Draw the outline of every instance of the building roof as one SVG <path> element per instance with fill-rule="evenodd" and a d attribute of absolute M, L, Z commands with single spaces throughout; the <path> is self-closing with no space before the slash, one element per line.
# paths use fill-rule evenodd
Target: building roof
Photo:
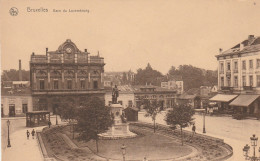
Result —
<path fill-rule="evenodd" d="M 122 93 L 133 93 L 134 91 L 133 87 L 129 85 L 120 85 L 122 86 L 117 86 L 118 90 L 119 90 L 119 94 Z M 108 92 L 112 92 L 112 87 L 105 87 L 105 91 Z"/>
<path fill-rule="evenodd" d="M 176 92 L 176 90 L 170 89 L 168 89 L 152 85 L 135 85 L 137 86 L 133 86 L 134 92 L 136 93 L 140 93 L 145 92 L 145 93 L 149 92 L 147 93 L 151 92 L 153 93 L 160 92 Z M 154 89 L 154 91 L 143 91 L 143 89 Z"/>
<path fill-rule="evenodd" d="M 248 39 L 245 40 L 231 48 L 225 51 L 218 55 L 216 55 L 216 57 L 228 55 L 230 55 L 242 53 L 255 52 L 260 51 L 260 37 L 254 37 L 253 35 L 249 35 Z"/>
<path fill-rule="evenodd" d="M 213 97 L 209 99 L 209 101 L 222 102 L 228 102 L 236 98 L 238 95 L 234 95 L 222 94 L 218 94 Z"/>
<path fill-rule="evenodd" d="M 1 96 L 12 96 L 27 95 L 31 95 L 31 93 L 32 93 L 30 88 L 28 87 L 23 87 L 21 88 L 17 88 L 13 89 L 7 88 L 1 88 Z"/>
<path fill-rule="evenodd" d="M 178 99 L 182 99 L 186 100 L 193 99 L 197 96 L 196 95 L 192 95 L 182 94 L 184 95 L 180 95 L 178 98 Z"/>
<path fill-rule="evenodd" d="M 228 105 L 233 106 L 241 106 L 246 107 L 253 103 L 259 96 L 260 98 L 260 95 L 240 95 Z"/>

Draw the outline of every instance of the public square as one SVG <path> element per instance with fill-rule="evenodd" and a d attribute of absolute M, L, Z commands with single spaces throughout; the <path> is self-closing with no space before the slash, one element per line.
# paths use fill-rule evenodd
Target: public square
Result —
<path fill-rule="evenodd" d="M 232 161 L 244 160 L 242 149 L 243 149 L 244 145 L 249 144 L 250 146 L 250 137 L 254 134 L 259 137 L 260 135 L 260 121 L 253 119 L 240 120 L 236 120 L 231 117 L 227 116 L 206 116 L 206 135 L 213 136 L 219 138 L 224 139 L 225 142 L 233 147 L 233 151 L 234 153 L 232 157 L 227 160 Z M 10 128 L 10 132 L 11 148 L 6 150 L 7 140 L 7 127 L 6 123 L 7 119 L 8 118 L 2 119 L 2 158 L 5 158 L 5 161 L 11 161 L 12 158 L 18 158 L 13 155 L 10 155 L 10 149 L 15 150 L 17 154 L 21 153 L 19 154 L 30 152 L 33 146 L 34 150 L 33 151 L 36 157 L 27 160 L 42 160 L 40 149 L 36 140 L 26 140 L 26 130 L 32 131 L 32 128 L 25 128 L 25 118 L 10 118 L 11 124 Z M 116 147 L 112 147 L 115 145 L 109 145 L 109 141 L 105 141 L 100 144 L 101 148 L 101 155 L 108 156 L 111 150 L 116 149 Z M 196 126 L 196 132 L 202 134 L 203 128 L 203 116 L 199 114 L 194 115 Z M 157 156 L 156 153 L 160 153 L 160 155 L 166 155 L 167 158 L 167 151 L 162 150 L 161 152 L 157 151 L 152 147 L 147 147 L 149 152 L 153 151 L 153 153 L 143 153 L 149 156 Z M 163 114 L 159 114 L 157 117 L 156 123 L 165 124 L 163 120 Z M 163 138 L 166 139 L 166 143 L 160 142 L 153 144 L 166 144 L 164 145 L 177 144 L 171 147 L 173 148 L 180 145 L 173 142 L 172 143 L 167 141 L 167 138 Z M 151 122 L 151 118 L 147 117 L 139 117 L 141 121 L 147 122 Z M 131 150 L 131 141 L 129 145 L 129 152 L 131 152 L 127 155 L 131 158 L 131 153 L 135 154 L 134 153 L 134 149 Z M 56 118 L 51 116 L 52 124 L 55 124 Z M 26 156 L 21 156 L 21 161 L 25 157 L 30 155 L 24 155 Z M 115 159 L 122 155 L 114 155 Z M 89 145 L 90 147 L 95 145 L 90 142 Z M 120 145 L 124 142 L 119 140 Z M 191 127 L 185 129 L 187 130 L 191 130 Z M 42 127 L 38 127 L 37 129 L 42 129 Z M 4 156 L 8 154 L 8 156 Z"/>
<path fill-rule="evenodd" d="M 260 121 L 253 118 L 253 119 L 238 120 L 234 119 L 230 116 L 212 116 L 206 115 L 205 119 L 205 123 L 206 131 L 205 135 L 207 135 L 223 139 L 228 144 L 232 146 L 234 154 L 233 155 L 229 160 L 232 161 L 244 160 L 243 151 L 242 152 L 243 147 L 247 144 L 249 145 L 251 144 L 250 139 L 254 133 L 256 136 L 260 137 Z M 195 118 L 196 130 L 197 133 L 203 134 L 203 115 L 197 114 L 195 114 L 194 117 Z M 156 121 L 157 123 L 165 125 L 164 117 L 165 113 L 162 113 L 157 116 L 157 120 Z M 148 122 L 152 123 L 151 118 L 147 117 L 139 117 L 140 121 Z M 191 131 L 191 127 L 189 127 L 185 129 Z"/>

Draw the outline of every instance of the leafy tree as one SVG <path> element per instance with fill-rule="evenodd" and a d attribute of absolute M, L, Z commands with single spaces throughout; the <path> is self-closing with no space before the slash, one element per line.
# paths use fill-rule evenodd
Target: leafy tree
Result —
<path fill-rule="evenodd" d="M 2 80 L 5 81 L 18 81 L 19 79 L 19 70 L 11 69 L 9 70 L 4 70 L 2 74 Z M 25 81 L 29 81 L 30 79 L 30 71 L 28 70 L 22 70 L 22 80 Z"/>
<path fill-rule="evenodd" d="M 217 84 L 217 71 L 207 70 L 206 70 L 192 66 L 193 65 L 180 65 L 177 70 L 173 65 L 168 72 L 168 76 L 169 75 L 173 77 L 177 76 L 181 76 L 183 80 L 184 84 L 184 89 L 187 90 L 193 88 L 199 88 L 199 87 L 204 85 L 211 86 Z"/>
<path fill-rule="evenodd" d="M 154 124 L 154 134 L 155 132 L 155 126 L 156 122 L 155 124 L 157 114 L 161 112 L 163 108 L 161 107 L 159 103 L 157 103 L 157 101 L 150 102 L 149 100 L 145 100 L 144 103 L 144 108 L 146 111 L 145 117 L 151 117 Z"/>
<path fill-rule="evenodd" d="M 105 132 L 112 124 L 113 120 L 111 118 L 110 113 L 110 109 L 104 105 L 104 101 L 101 101 L 99 98 L 95 97 L 87 101 L 86 104 L 79 108 L 78 113 L 78 129 L 80 133 L 80 139 L 87 141 L 91 139 L 95 139 L 96 141 L 96 145 L 97 151 L 98 153 L 98 134 L 101 133 Z"/>
<path fill-rule="evenodd" d="M 153 69 L 149 63 L 148 63 L 146 68 L 145 69 L 141 69 L 141 68 L 137 70 L 136 79 L 135 81 L 136 85 L 145 85 L 146 83 L 156 85 L 160 85 L 156 79 L 156 78 L 164 76 L 158 71 Z"/>
<path fill-rule="evenodd" d="M 194 118 L 192 118 L 195 112 L 193 108 L 190 105 L 186 104 L 183 104 L 179 105 L 175 105 L 172 110 L 169 110 L 166 116 L 165 120 L 169 126 L 170 124 L 172 128 L 176 128 L 176 126 L 179 126 L 181 130 L 181 134 L 182 146 L 183 144 L 183 133 L 182 129 L 189 126 L 194 123 L 193 122 Z"/>

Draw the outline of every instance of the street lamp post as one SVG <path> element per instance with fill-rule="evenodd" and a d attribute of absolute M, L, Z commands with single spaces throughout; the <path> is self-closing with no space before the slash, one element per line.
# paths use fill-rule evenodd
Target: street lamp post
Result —
<path fill-rule="evenodd" d="M 246 160 L 256 161 L 260 161 L 260 146 L 259 149 L 259 157 L 257 157 L 255 153 L 255 149 L 257 145 L 258 137 L 254 136 L 256 135 L 254 133 L 252 137 L 250 137 L 251 142 L 251 146 L 252 146 L 254 150 L 253 152 L 253 156 L 249 156 L 250 146 L 247 144 L 245 145 L 243 149 L 243 153 L 245 157 Z"/>
<path fill-rule="evenodd" d="M 203 113 L 203 133 L 206 133 L 205 124 L 205 120 L 206 112 L 206 108 L 205 111 Z"/>
<path fill-rule="evenodd" d="M 9 132 L 10 121 L 8 120 L 7 119 L 8 132 L 8 143 L 7 147 L 11 147 L 10 141 Z"/>
<path fill-rule="evenodd" d="M 121 147 L 123 157 L 123 161 L 125 161 L 126 150 L 126 146 L 123 144 Z"/>
<path fill-rule="evenodd" d="M 205 108 L 203 109 L 195 109 L 196 113 L 197 112 L 203 113 L 203 133 L 206 133 L 205 123 L 206 109 Z"/>
<path fill-rule="evenodd" d="M 56 125 L 58 125 L 57 114 L 56 112 Z"/>

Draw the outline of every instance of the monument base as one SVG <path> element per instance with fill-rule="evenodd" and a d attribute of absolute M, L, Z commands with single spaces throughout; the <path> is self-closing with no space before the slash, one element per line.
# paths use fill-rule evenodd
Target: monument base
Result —
<path fill-rule="evenodd" d="M 130 131 L 129 132 L 129 127 L 128 123 L 121 123 L 123 124 L 112 125 L 107 132 L 100 134 L 98 134 L 101 139 L 117 139 L 128 138 L 132 138 L 137 136 L 136 134 Z"/>

